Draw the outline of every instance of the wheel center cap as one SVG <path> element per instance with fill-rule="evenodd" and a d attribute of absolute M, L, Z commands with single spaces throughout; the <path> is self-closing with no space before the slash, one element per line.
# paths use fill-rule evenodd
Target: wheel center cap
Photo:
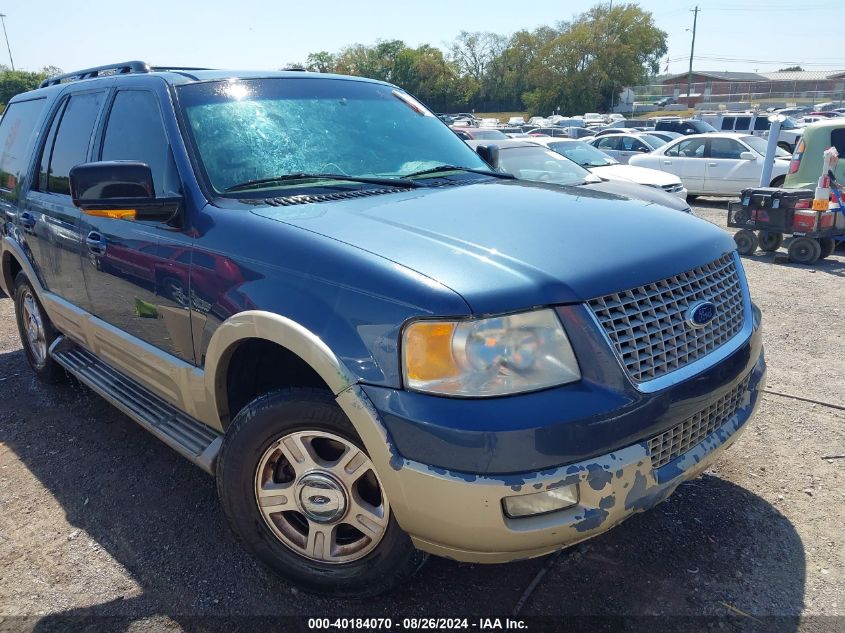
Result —
<path fill-rule="evenodd" d="M 300 510 L 308 518 L 319 523 L 331 523 L 338 520 L 344 515 L 347 505 L 346 494 L 342 485 L 333 478 L 324 473 L 310 473 L 303 476 L 297 484 L 297 499 Z"/>

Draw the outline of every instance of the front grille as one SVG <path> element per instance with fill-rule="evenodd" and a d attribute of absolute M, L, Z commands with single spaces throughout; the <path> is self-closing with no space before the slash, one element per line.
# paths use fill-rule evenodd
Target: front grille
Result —
<path fill-rule="evenodd" d="M 672 183 L 674 184 L 664 185 L 663 184 L 662 189 L 669 193 L 675 193 L 680 192 L 683 188 L 683 183 Z"/>
<path fill-rule="evenodd" d="M 708 264 L 650 284 L 611 294 L 589 301 L 589 306 L 609 338 L 631 379 L 637 383 L 647 382 L 681 368 L 709 354 L 730 340 L 742 329 L 744 322 L 744 307 L 742 285 L 733 255 L 728 254 Z M 703 327 L 694 328 L 687 323 L 687 311 L 699 301 L 711 301 L 715 306 L 715 317 Z"/>
<path fill-rule="evenodd" d="M 648 450 L 652 460 L 653 469 L 659 468 L 678 457 L 697 445 L 711 433 L 720 427 L 735 414 L 741 403 L 744 394 L 748 387 L 750 378 L 746 378 L 741 384 L 701 411 L 695 414 L 669 430 L 653 438 L 648 441 Z"/>

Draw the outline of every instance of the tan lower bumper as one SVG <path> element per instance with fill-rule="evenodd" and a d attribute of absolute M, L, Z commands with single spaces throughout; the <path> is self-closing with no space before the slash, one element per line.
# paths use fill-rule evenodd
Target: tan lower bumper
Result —
<path fill-rule="evenodd" d="M 757 404 L 749 392 L 741 410 L 721 428 L 720 437 L 710 437 L 671 465 L 655 472 L 645 446 L 640 444 L 579 463 L 541 472 L 493 477 L 456 473 L 399 458 L 393 451 L 376 412 L 359 388 L 354 387 L 339 395 L 338 401 L 353 421 L 373 459 L 399 525 L 409 534 L 419 549 L 438 555 L 466 562 L 499 563 L 539 556 L 574 544 L 602 533 L 636 513 L 647 510 L 668 497 L 680 483 L 698 476 L 738 437 Z M 579 503 L 571 508 L 540 516 L 512 519 L 503 514 L 503 497 L 531 493 L 577 483 L 579 490 Z"/>

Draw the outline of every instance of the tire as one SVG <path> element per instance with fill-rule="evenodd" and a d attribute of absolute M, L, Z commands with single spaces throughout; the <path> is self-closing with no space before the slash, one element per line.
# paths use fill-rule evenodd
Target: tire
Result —
<path fill-rule="evenodd" d="M 785 142 L 779 142 L 776 146 L 791 154 L 793 153 L 793 146 Z"/>
<path fill-rule="evenodd" d="M 168 276 L 163 279 L 161 284 L 163 295 L 167 298 L 182 306 L 187 306 L 188 304 L 187 296 L 182 281 L 176 277 Z"/>
<path fill-rule="evenodd" d="M 329 392 L 311 389 L 286 389 L 259 396 L 237 414 L 226 434 L 217 470 L 217 489 L 228 521 L 244 548 L 284 578 L 310 592 L 337 597 L 361 598 L 387 592 L 418 570 L 427 557 L 416 549 L 396 522 L 374 469 L 354 429 Z M 374 519 L 377 503 L 380 507 L 376 539 L 350 527 L 348 507 L 355 503 Z M 353 472 L 359 474 L 352 485 L 347 487 L 348 467 L 339 466 L 353 454 L 352 463 L 358 463 Z M 258 490 L 265 490 L 266 507 L 291 509 L 261 511 Z M 374 497 L 373 483 L 380 489 L 378 498 Z M 328 536 L 319 534 L 328 529 Z"/>
<path fill-rule="evenodd" d="M 764 231 L 758 231 L 757 236 L 758 236 L 759 246 L 764 252 L 775 252 L 782 246 L 784 239 L 784 235 L 780 233 Z"/>
<path fill-rule="evenodd" d="M 778 176 L 771 181 L 770 186 L 776 188 L 782 188 L 785 182 L 785 176 Z"/>
<path fill-rule="evenodd" d="M 820 247 L 820 252 L 819 259 L 821 260 L 826 258 L 830 256 L 834 251 L 836 247 L 836 241 L 832 238 L 821 238 L 817 241 L 819 241 Z"/>
<path fill-rule="evenodd" d="M 14 303 L 16 320 L 21 341 L 27 360 L 38 379 L 50 385 L 68 380 L 67 372 L 49 355 L 49 347 L 59 335 L 50 321 L 29 280 L 23 272 L 19 272 L 14 281 Z"/>
<path fill-rule="evenodd" d="M 819 258 L 821 254 L 822 248 L 818 240 L 806 237 L 800 237 L 792 240 L 789 247 L 788 252 L 790 261 L 801 264 L 811 264 L 816 262 Z"/>
<path fill-rule="evenodd" d="M 737 251 L 742 255 L 751 255 L 757 250 L 758 244 L 758 239 L 756 234 L 752 231 L 744 229 L 737 232 L 734 236 L 734 240 L 737 246 Z"/>

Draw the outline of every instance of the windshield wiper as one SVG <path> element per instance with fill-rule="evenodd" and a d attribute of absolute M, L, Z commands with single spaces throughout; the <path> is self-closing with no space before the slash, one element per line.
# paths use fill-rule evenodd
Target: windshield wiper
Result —
<path fill-rule="evenodd" d="M 319 173 L 309 173 L 302 172 L 251 180 L 225 188 L 223 192 L 227 193 L 278 183 L 301 180 L 332 180 L 397 187 L 415 188 L 420 187 L 420 183 L 402 178 L 380 178 L 351 176 L 343 174 Z"/>
<path fill-rule="evenodd" d="M 436 173 L 446 171 L 460 171 L 496 177 L 506 179 L 515 179 L 515 177 L 511 174 L 487 170 L 464 167 L 446 164 L 443 164 L 427 169 L 403 175 L 406 178 L 412 178 Z"/>

